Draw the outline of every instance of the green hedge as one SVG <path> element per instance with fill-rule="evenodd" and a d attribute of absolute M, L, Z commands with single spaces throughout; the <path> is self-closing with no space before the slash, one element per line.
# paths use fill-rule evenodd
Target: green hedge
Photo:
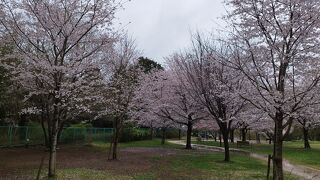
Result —
<path fill-rule="evenodd" d="M 113 130 L 110 128 L 94 128 L 76 127 L 68 127 L 70 128 L 66 128 L 63 130 L 59 140 L 60 143 L 89 143 L 93 141 L 101 141 L 106 142 L 111 140 Z"/>
<path fill-rule="evenodd" d="M 122 133 L 120 137 L 120 142 L 126 142 L 135 141 L 146 140 L 151 138 L 150 135 L 150 130 L 148 129 L 129 128 L 125 128 L 122 132 Z"/>
<path fill-rule="evenodd" d="M 177 129 L 167 129 L 166 132 L 166 138 L 169 139 L 175 139 L 179 138 L 179 130 Z M 155 135 L 156 137 L 161 138 L 162 136 L 162 131 L 161 129 L 157 129 Z M 185 131 L 181 131 L 181 136 L 182 138 L 185 134 Z"/>

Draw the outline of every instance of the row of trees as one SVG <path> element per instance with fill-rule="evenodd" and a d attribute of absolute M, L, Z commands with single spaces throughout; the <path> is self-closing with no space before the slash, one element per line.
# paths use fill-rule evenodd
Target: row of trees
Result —
<path fill-rule="evenodd" d="M 275 179 L 284 179 L 283 172 L 283 142 L 291 131 L 293 126 L 298 123 L 303 127 L 307 147 L 309 147 L 307 134 L 309 128 L 319 124 L 318 112 L 320 99 L 319 94 L 320 66 L 319 55 L 320 1 L 292 0 L 272 0 L 268 1 L 236 0 L 227 0 L 226 2 L 230 9 L 229 13 L 225 18 L 230 25 L 230 30 L 226 38 L 205 37 L 199 33 L 193 36 L 192 47 L 183 52 L 175 53 L 167 59 L 168 69 L 164 71 L 157 71 L 142 79 L 140 88 L 136 93 L 135 101 L 137 121 L 145 126 L 165 128 L 179 124 L 186 126 L 188 131 L 192 131 L 192 125 L 197 122 L 204 123 L 208 126 L 217 126 L 224 140 L 225 162 L 230 160 L 228 140 L 234 126 L 238 125 L 244 129 L 250 128 L 265 132 L 274 142 L 273 160 L 274 170 L 273 174 Z M 187 148 L 190 148 L 190 139 L 188 135 Z"/>
<path fill-rule="evenodd" d="M 112 117 L 115 131 L 110 148 L 109 159 L 117 159 L 117 147 L 121 130 L 128 117 L 129 104 L 131 101 L 138 77 L 154 68 L 162 69 L 160 65 L 146 58 L 138 58 L 140 53 L 136 48 L 133 40 L 125 33 L 114 28 L 113 23 L 116 11 L 122 6 L 121 1 L 107 0 L 70 0 L 66 1 L 56 0 L 35 1 L 3 0 L 0 4 L 0 29 L 1 47 L 0 80 L 1 84 L 0 91 L 0 120 L 14 122 L 22 116 L 29 115 L 35 116 L 41 123 L 44 133 L 44 138 L 49 149 L 49 164 L 48 177 L 56 176 L 56 162 L 58 139 L 65 125 L 70 122 L 77 121 L 76 117 L 87 116 L 97 119 Z M 18 117 L 12 117 L 11 112 L 15 112 Z M 17 98 L 17 103 L 12 99 Z"/>
<path fill-rule="evenodd" d="M 111 0 L 71 0 L 21 1 L 3 0 L 0 4 L 1 41 L 6 45 L 1 48 L 1 70 L 8 72 L 6 76 L 0 76 L 2 84 L 0 90 L 18 95 L 14 91 L 19 87 L 23 98 L 22 105 L 16 103 L 13 105 L 23 108 L 22 112 L 36 114 L 42 123 L 45 139 L 50 150 L 49 167 L 49 176 L 55 176 L 57 142 L 64 125 L 81 113 L 92 114 L 97 118 L 112 115 L 115 132 L 110 149 L 110 159 L 117 159 L 117 147 L 120 134 L 125 122 L 129 119 L 141 126 L 153 128 L 161 128 L 165 137 L 166 128 L 173 127 L 187 130 L 187 149 L 191 149 L 191 134 L 193 128 L 218 129 L 224 142 L 225 161 L 230 161 L 229 146 L 229 137 L 237 127 L 245 132 L 249 128 L 265 132 L 274 142 L 273 162 L 275 179 L 283 179 L 282 154 L 283 141 L 291 131 L 294 123 L 301 123 L 307 135 L 307 130 L 318 122 L 319 86 L 319 32 L 320 25 L 319 14 L 320 2 L 303 0 L 272 0 L 266 1 L 240 0 L 226 0 L 230 10 L 229 15 L 225 17 L 231 26 L 226 38 L 206 37 L 198 33 L 193 36 L 192 46 L 184 51 L 172 55 L 167 58 L 168 69 L 164 70 L 160 65 L 142 58 L 136 63 L 139 54 L 132 40 L 112 27 L 114 16 L 121 3 Z M 0 107 L 2 111 L 9 112 L 6 108 L 11 106 L 3 105 L 8 96 L 0 96 L 1 100 Z"/>
<path fill-rule="evenodd" d="M 275 179 L 283 179 L 282 151 L 284 139 L 291 129 L 293 122 L 300 113 L 319 103 L 319 100 L 317 92 L 319 79 L 319 61 L 318 57 L 319 35 L 319 13 L 320 3 L 316 1 L 289 0 L 275 1 L 240 1 L 232 0 L 228 2 L 234 9 L 230 16 L 234 30 L 232 41 L 228 47 L 231 51 L 230 55 L 235 58 L 230 63 L 244 75 L 251 85 L 246 94 L 241 96 L 248 101 L 254 106 L 264 112 L 273 120 L 274 130 L 273 141 L 274 139 L 274 150 L 273 154 L 274 174 Z"/>

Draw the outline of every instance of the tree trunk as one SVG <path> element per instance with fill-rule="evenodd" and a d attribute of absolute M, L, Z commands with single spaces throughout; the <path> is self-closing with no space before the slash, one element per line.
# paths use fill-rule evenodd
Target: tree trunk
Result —
<path fill-rule="evenodd" d="M 112 160 L 117 160 L 118 159 L 117 156 L 117 149 L 119 138 L 119 129 L 116 129 L 115 132 L 115 136 L 114 141 L 112 147 L 113 147 L 112 150 Z"/>
<path fill-rule="evenodd" d="M 162 131 L 162 137 L 161 144 L 164 145 L 165 144 L 166 134 L 166 128 L 163 128 Z"/>
<path fill-rule="evenodd" d="M 256 133 L 256 142 L 257 144 L 261 144 L 260 135 L 257 131 Z"/>
<path fill-rule="evenodd" d="M 58 129 L 57 142 L 59 145 L 61 142 L 61 137 L 63 129 L 64 124 L 63 121 Z"/>
<path fill-rule="evenodd" d="M 275 138 L 271 135 L 267 135 L 269 139 L 268 140 L 270 145 L 272 143 L 272 139 Z"/>
<path fill-rule="evenodd" d="M 154 132 L 153 128 L 150 128 L 150 139 L 153 140 L 153 132 Z"/>
<path fill-rule="evenodd" d="M 221 132 L 219 132 L 219 146 L 222 147 L 222 141 L 221 136 Z"/>
<path fill-rule="evenodd" d="M 48 136 L 47 138 L 48 142 L 48 146 L 50 149 L 52 142 L 52 138 L 53 140 L 52 135 L 53 134 L 52 131 L 53 127 L 52 122 L 52 117 L 51 119 L 48 111 L 48 109 L 49 109 L 47 105 L 46 110 L 47 126 Z"/>
<path fill-rule="evenodd" d="M 188 122 L 187 129 L 187 136 L 186 149 L 192 149 L 191 142 L 192 128 L 192 123 L 190 122 Z"/>
<path fill-rule="evenodd" d="M 311 147 L 309 141 L 309 130 L 307 128 L 303 127 L 304 142 L 304 148 L 306 149 L 310 149 Z"/>
<path fill-rule="evenodd" d="M 283 172 L 283 160 L 282 156 L 283 140 L 283 124 L 282 126 L 283 120 L 283 113 L 279 112 L 277 112 L 276 115 L 275 130 L 274 139 L 273 166 L 273 178 L 276 180 L 282 180 L 284 179 Z"/>
<path fill-rule="evenodd" d="M 120 122 L 117 121 L 119 120 L 115 120 L 115 129 L 113 130 L 115 130 L 114 134 L 115 132 L 112 145 L 112 160 L 116 160 L 118 159 L 117 156 L 117 151 L 118 145 L 120 134 Z"/>
<path fill-rule="evenodd" d="M 54 126 L 52 128 L 52 134 L 51 136 L 52 138 L 50 142 L 49 160 L 49 164 L 48 175 L 50 177 L 54 177 L 56 173 L 56 153 L 57 145 L 58 127 L 58 120 L 55 120 Z"/>
<path fill-rule="evenodd" d="M 119 138 L 120 138 L 120 133 L 122 126 L 121 122 L 122 122 L 120 118 L 118 117 L 117 119 L 116 117 L 113 123 L 113 125 L 114 131 L 113 136 L 110 148 L 108 159 L 111 160 L 109 159 L 113 160 L 117 160 L 118 158 L 117 154 Z M 111 150 L 112 152 L 112 157 L 110 158 L 111 151 L 110 153 Z"/>
<path fill-rule="evenodd" d="M 208 140 L 208 134 L 207 133 L 209 132 L 205 131 L 205 139 Z"/>
<path fill-rule="evenodd" d="M 229 144 L 228 139 L 229 141 L 228 133 L 229 135 L 228 129 L 227 131 L 227 127 L 224 127 L 223 131 L 222 132 L 223 140 L 224 144 L 224 148 L 225 152 L 224 154 L 225 156 L 224 161 L 229 162 L 230 160 Z"/>
<path fill-rule="evenodd" d="M 46 148 L 50 148 L 50 146 L 47 133 L 44 122 L 44 116 L 42 112 L 41 114 L 41 125 L 43 132 L 45 142 L 45 146 Z"/>
<path fill-rule="evenodd" d="M 179 140 L 181 140 L 181 130 L 180 128 L 178 134 L 179 132 Z"/>
<path fill-rule="evenodd" d="M 233 129 L 231 130 L 230 131 L 230 139 L 231 143 L 234 143 L 234 131 L 236 130 Z"/>
<path fill-rule="evenodd" d="M 242 141 L 246 141 L 246 130 L 247 129 L 243 128 L 241 130 L 241 139 Z"/>
<path fill-rule="evenodd" d="M 214 135 L 214 140 L 216 143 L 217 139 L 217 132 L 215 130 Z"/>

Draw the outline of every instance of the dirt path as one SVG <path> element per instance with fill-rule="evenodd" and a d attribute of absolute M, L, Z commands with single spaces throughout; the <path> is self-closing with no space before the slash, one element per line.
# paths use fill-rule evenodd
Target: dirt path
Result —
<path fill-rule="evenodd" d="M 303 178 L 303 179 L 316 180 L 320 180 L 320 170 L 315 169 L 313 168 L 300 165 L 296 165 L 292 164 L 288 161 L 287 160 L 283 160 L 283 166 L 284 170 L 290 173 Z M 234 152 L 243 153 L 250 155 L 251 157 L 265 161 L 267 161 L 267 156 L 254 153 L 247 151 L 242 150 L 233 148 L 230 148 L 230 151 Z M 220 147 L 204 145 L 196 144 L 192 144 L 192 147 L 196 149 L 208 150 L 218 152 L 223 152 L 224 150 L 224 148 Z M 168 141 L 171 143 L 182 145 L 183 145 L 186 143 L 182 141 Z"/>

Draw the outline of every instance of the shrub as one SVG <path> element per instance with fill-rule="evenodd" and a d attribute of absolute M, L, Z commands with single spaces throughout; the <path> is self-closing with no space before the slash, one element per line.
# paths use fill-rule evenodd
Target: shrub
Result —
<path fill-rule="evenodd" d="M 129 128 L 124 128 L 120 137 L 120 142 L 124 142 L 137 141 L 150 139 L 150 137 L 149 130 L 147 129 L 130 128 Z"/>
<path fill-rule="evenodd" d="M 167 129 L 166 132 L 166 138 L 168 139 L 172 139 L 179 138 L 179 130 L 177 129 Z M 159 128 L 158 130 L 157 128 L 155 136 L 159 138 L 163 137 L 162 136 L 162 132 Z M 183 131 L 181 131 L 181 137 L 185 135 L 185 132 Z"/>

